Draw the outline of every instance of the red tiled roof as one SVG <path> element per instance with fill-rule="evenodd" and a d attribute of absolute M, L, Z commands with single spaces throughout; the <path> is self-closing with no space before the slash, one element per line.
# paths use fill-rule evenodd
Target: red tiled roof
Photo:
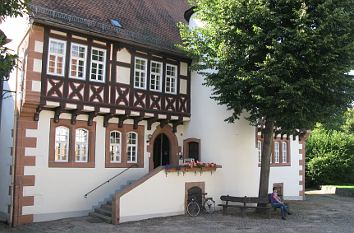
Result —
<path fill-rule="evenodd" d="M 184 12 L 190 8 L 186 0 L 102 0 L 98 1 L 92 0 L 32 0 L 31 4 L 32 14 L 35 20 L 39 20 L 47 22 L 52 22 L 69 25 L 77 28 L 115 37 L 154 47 L 158 49 L 167 50 L 177 52 L 175 45 L 181 42 L 178 29 L 176 25 L 179 22 L 186 22 L 184 18 Z M 118 19 L 123 27 L 119 31 L 110 24 L 110 19 Z"/>

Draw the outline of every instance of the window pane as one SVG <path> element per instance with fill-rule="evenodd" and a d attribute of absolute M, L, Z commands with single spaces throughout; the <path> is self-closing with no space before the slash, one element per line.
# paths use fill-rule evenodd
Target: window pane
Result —
<path fill-rule="evenodd" d="M 105 71 L 105 59 L 106 51 L 104 50 L 93 48 L 92 47 L 91 64 L 91 72 L 90 79 L 94 81 L 104 81 Z"/>
<path fill-rule="evenodd" d="M 67 161 L 68 159 L 68 154 L 69 136 L 69 129 L 65 127 L 60 126 L 56 128 L 55 137 L 55 161 Z"/>
<path fill-rule="evenodd" d="M 287 144 L 288 143 L 284 142 L 282 144 L 282 161 L 283 163 L 287 163 L 287 159 L 288 155 L 286 154 L 288 154 L 287 149 Z"/>
<path fill-rule="evenodd" d="M 48 64 L 47 71 L 49 74 L 56 75 L 60 75 L 60 76 L 64 75 L 65 48 L 66 42 L 61 40 L 53 39 L 49 39 L 48 59 Z"/>
<path fill-rule="evenodd" d="M 88 130 L 84 129 L 76 129 L 75 136 L 75 160 L 78 162 L 87 162 L 88 160 Z"/>
<path fill-rule="evenodd" d="M 274 160 L 275 163 L 279 163 L 279 143 L 278 142 L 274 142 L 274 158 L 275 162 Z"/>
<path fill-rule="evenodd" d="M 118 131 L 112 131 L 110 134 L 110 158 L 111 162 L 120 162 L 121 160 L 121 143 L 120 145 L 121 139 L 121 133 Z"/>
<path fill-rule="evenodd" d="M 147 61 L 146 59 L 139 58 L 135 58 L 135 68 L 134 75 L 135 73 L 134 80 L 134 87 L 138 88 L 142 88 L 145 89 L 146 87 L 146 85 Z"/>
<path fill-rule="evenodd" d="M 166 66 L 166 78 L 165 89 L 166 93 L 176 94 L 176 89 L 177 77 L 176 73 L 177 75 L 176 69 L 177 71 L 177 66 L 168 64 Z"/>

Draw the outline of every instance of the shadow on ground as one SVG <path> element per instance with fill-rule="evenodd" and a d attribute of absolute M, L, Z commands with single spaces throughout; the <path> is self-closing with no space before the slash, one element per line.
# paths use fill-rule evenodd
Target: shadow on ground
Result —
<path fill-rule="evenodd" d="M 205 214 L 194 218 L 186 216 L 181 216 L 153 219 L 135 222 L 121 224 L 116 226 L 104 223 L 91 217 L 73 218 L 47 222 L 29 224 L 14 228 L 10 228 L 3 224 L 0 225 L 0 232 L 19 233 L 39 233 L 43 232 L 54 233 L 111 233 L 115 232 L 124 233 L 130 232 L 153 233 L 179 233 L 183 232 L 198 233 L 206 233 L 211 232 L 220 233 L 243 232 L 249 233 L 253 232 L 262 233 L 286 232 L 317 233 L 324 233 L 328 232 L 337 233 L 354 233 L 354 198 L 342 197 L 336 195 L 320 194 L 307 194 L 305 201 L 290 201 L 291 210 L 294 214 L 288 217 L 285 221 L 280 219 L 279 211 L 272 211 L 272 216 L 270 220 L 264 216 L 253 213 L 247 213 L 246 217 L 242 218 L 238 212 L 223 216 L 220 211 L 209 215 Z"/>

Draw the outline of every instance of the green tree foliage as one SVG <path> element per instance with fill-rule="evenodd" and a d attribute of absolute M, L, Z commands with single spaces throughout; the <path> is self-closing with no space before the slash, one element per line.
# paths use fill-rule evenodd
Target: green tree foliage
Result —
<path fill-rule="evenodd" d="M 231 114 L 227 121 L 232 122 L 245 110 L 249 113 L 248 121 L 253 125 L 263 128 L 264 140 L 262 155 L 260 190 L 259 195 L 265 197 L 268 191 L 269 175 L 269 162 L 273 132 L 291 134 L 298 134 L 299 130 L 312 129 L 316 122 L 323 122 L 336 112 L 345 110 L 353 102 L 354 90 L 354 80 L 347 74 L 354 66 L 354 2 L 350 0 L 194 0 L 190 2 L 195 6 L 196 17 L 204 22 L 204 26 L 200 28 L 189 29 L 187 25 L 180 24 L 181 35 L 183 42 L 182 48 L 200 62 L 194 68 L 205 75 L 205 85 L 212 87 L 212 98 L 222 105 L 226 105 Z M 211 69 L 216 72 L 202 72 L 206 69 Z"/>
<path fill-rule="evenodd" d="M 342 131 L 338 130 L 327 130 L 320 123 L 313 131 L 307 142 L 306 153 L 306 182 L 308 186 L 312 186 L 326 184 L 341 184 L 354 183 L 354 134 L 347 131 L 346 124 L 343 125 Z M 354 117 L 351 117 L 351 121 L 353 121 Z M 349 113 L 353 113 L 352 109 Z"/>
<path fill-rule="evenodd" d="M 9 53 L 9 49 L 5 46 L 8 42 L 6 35 L 0 30 L 0 78 L 1 80 L 5 80 L 7 79 L 15 64 L 17 57 L 16 55 Z M 6 16 L 13 17 L 22 16 L 26 11 L 28 0 L 2 0 L 0 6 L 0 23 L 4 20 Z"/>

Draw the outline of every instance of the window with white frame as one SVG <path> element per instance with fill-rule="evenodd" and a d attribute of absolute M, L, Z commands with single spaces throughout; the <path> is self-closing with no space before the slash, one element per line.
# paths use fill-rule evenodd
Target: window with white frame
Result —
<path fill-rule="evenodd" d="M 121 133 L 118 131 L 112 131 L 110 134 L 110 159 L 112 163 L 116 163 L 121 162 Z"/>
<path fill-rule="evenodd" d="M 146 89 L 146 85 L 147 69 L 147 59 L 136 57 L 135 60 L 134 79 L 134 87 L 137 88 L 142 89 Z"/>
<path fill-rule="evenodd" d="M 257 145 L 258 159 L 259 164 L 261 162 L 262 150 L 262 143 L 259 139 L 257 142 Z"/>
<path fill-rule="evenodd" d="M 47 69 L 47 73 L 53 75 L 64 76 L 65 58 L 66 46 L 66 42 L 61 40 L 51 38 L 49 39 L 48 60 Z"/>
<path fill-rule="evenodd" d="M 279 142 L 274 142 L 274 161 L 275 163 L 279 163 L 280 154 L 279 149 Z"/>
<path fill-rule="evenodd" d="M 133 163 L 137 162 L 137 134 L 134 132 L 130 132 L 128 133 L 127 150 L 127 156 L 128 154 L 127 162 L 129 163 Z"/>
<path fill-rule="evenodd" d="M 287 159 L 287 152 L 288 154 L 287 148 L 287 144 L 286 142 L 282 142 L 282 163 L 286 163 L 288 162 Z"/>
<path fill-rule="evenodd" d="M 66 162 L 68 161 L 69 149 L 69 129 L 65 127 L 60 126 L 55 128 L 55 161 L 58 162 Z"/>
<path fill-rule="evenodd" d="M 75 134 L 75 161 L 78 162 L 87 162 L 88 160 L 88 130 L 81 128 L 80 129 L 76 129 Z"/>
<path fill-rule="evenodd" d="M 91 68 L 90 79 L 91 81 L 104 82 L 105 80 L 105 68 L 106 54 L 106 50 L 104 49 L 94 48 L 94 46 L 91 50 Z"/>
<path fill-rule="evenodd" d="M 167 93 L 176 94 L 177 90 L 177 67 L 176 65 L 166 64 L 166 69 L 165 86 L 165 92 Z"/>
<path fill-rule="evenodd" d="M 86 60 L 87 46 L 82 45 L 80 44 L 72 43 L 71 46 L 70 66 L 70 77 L 72 78 L 85 79 L 86 65 Z"/>
<path fill-rule="evenodd" d="M 150 70 L 150 90 L 156 91 L 160 91 L 161 93 L 162 87 L 162 64 L 161 62 L 151 61 Z"/>

